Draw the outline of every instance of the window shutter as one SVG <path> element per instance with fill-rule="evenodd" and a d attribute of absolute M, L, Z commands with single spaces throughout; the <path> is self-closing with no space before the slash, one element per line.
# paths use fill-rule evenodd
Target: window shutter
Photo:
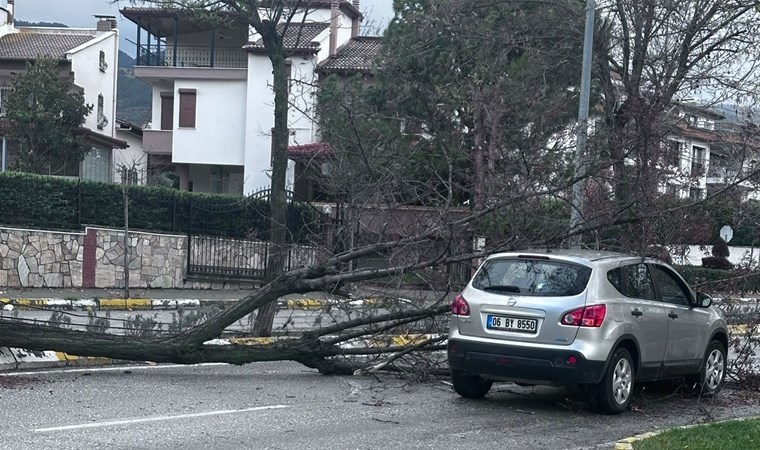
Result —
<path fill-rule="evenodd" d="M 173 130 L 173 116 L 174 98 L 172 93 L 161 93 L 161 119 L 160 130 Z"/>
<path fill-rule="evenodd" d="M 179 127 L 184 128 L 196 128 L 196 90 L 192 89 L 179 89 L 180 100 L 179 109 Z"/>

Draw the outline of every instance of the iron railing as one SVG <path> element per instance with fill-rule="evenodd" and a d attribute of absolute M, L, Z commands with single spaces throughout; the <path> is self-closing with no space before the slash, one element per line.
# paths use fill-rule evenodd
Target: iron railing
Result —
<path fill-rule="evenodd" d="M 141 45 L 138 49 L 138 54 L 136 65 L 147 66 L 192 67 L 225 68 L 247 68 L 247 53 L 240 47 L 219 47 L 184 45 L 172 46 L 160 45 Z"/>

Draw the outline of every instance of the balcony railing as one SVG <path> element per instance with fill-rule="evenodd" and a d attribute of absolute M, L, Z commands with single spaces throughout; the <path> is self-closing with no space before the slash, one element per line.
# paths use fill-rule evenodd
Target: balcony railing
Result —
<path fill-rule="evenodd" d="M 172 155 L 173 139 L 173 132 L 170 130 L 143 130 L 143 147 L 146 153 L 154 155 Z"/>
<path fill-rule="evenodd" d="M 708 178 L 722 178 L 735 177 L 741 175 L 742 169 L 739 165 L 733 164 L 719 164 L 711 161 L 707 175 Z"/>
<path fill-rule="evenodd" d="M 140 46 L 136 65 L 149 66 L 190 67 L 233 68 L 247 68 L 247 52 L 240 47 L 221 47 L 177 45 L 175 53 L 175 47 L 171 45 L 164 45 Z"/>

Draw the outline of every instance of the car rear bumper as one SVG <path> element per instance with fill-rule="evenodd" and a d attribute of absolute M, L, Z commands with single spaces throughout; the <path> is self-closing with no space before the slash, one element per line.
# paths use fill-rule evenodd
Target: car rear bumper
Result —
<path fill-rule="evenodd" d="M 448 359 L 451 369 L 496 380 L 509 380 L 540 384 L 594 384 L 601 381 L 606 367 L 606 361 L 596 361 L 588 360 L 579 352 L 571 350 L 546 349 L 474 342 L 464 340 L 448 339 Z"/>

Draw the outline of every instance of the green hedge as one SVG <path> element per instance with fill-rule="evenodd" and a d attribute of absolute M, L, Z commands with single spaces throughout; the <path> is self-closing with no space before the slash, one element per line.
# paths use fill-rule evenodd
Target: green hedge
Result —
<path fill-rule="evenodd" d="M 696 266 L 674 266 L 689 284 L 707 292 L 760 292 L 760 275 L 751 273 L 745 269 L 726 270 L 712 269 Z"/>
<path fill-rule="evenodd" d="M 22 226 L 26 228 L 63 229 L 80 229 L 85 225 L 89 225 L 120 228 L 124 226 L 122 186 L 114 184 L 61 178 L 22 173 L 7 172 L 0 175 L 0 223 L 11 226 Z M 194 233 L 267 239 L 269 224 L 269 205 L 265 199 L 243 198 L 228 195 L 186 192 L 164 187 L 142 186 L 129 187 L 129 224 L 131 229 L 163 232 L 186 233 L 189 229 Z M 307 204 L 290 203 L 288 213 L 288 227 L 295 240 L 301 241 L 314 231 L 315 223 L 318 213 Z"/>
<path fill-rule="evenodd" d="M 731 271 L 705 268 L 698 266 L 679 265 L 681 266 L 674 266 L 678 272 L 682 275 L 687 282 L 692 286 L 705 283 L 720 281 L 731 277 Z"/>
<path fill-rule="evenodd" d="M 733 237 L 729 244 L 731 246 L 758 246 L 760 243 L 760 211 L 760 201 L 754 200 L 750 200 L 741 202 L 722 198 L 714 203 L 706 205 L 706 209 L 710 215 L 716 222 L 716 228 L 713 235 L 717 238 L 720 228 L 725 225 L 731 226 L 733 230 Z"/>

